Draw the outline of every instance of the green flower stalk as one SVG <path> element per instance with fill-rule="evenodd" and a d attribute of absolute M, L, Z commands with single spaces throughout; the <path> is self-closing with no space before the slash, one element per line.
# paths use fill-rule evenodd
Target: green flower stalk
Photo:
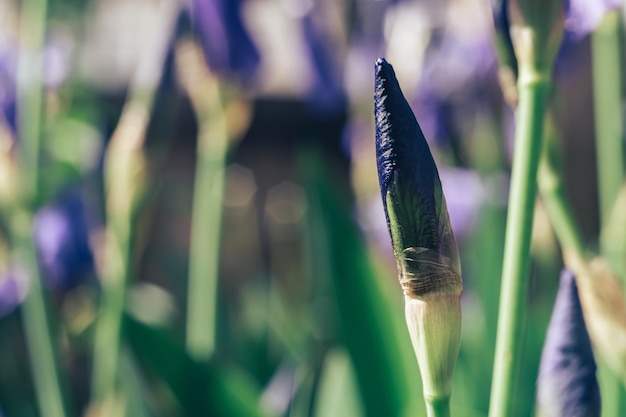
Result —
<path fill-rule="evenodd" d="M 461 319 L 460 297 L 462 288 L 458 250 L 450 224 L 446 204 L 436 166 L 423 134 L 408 103 L 404 97 L 391 65 L 381 58 L 376 63 L 375 109 L 376 127 L 376 149 L 379 180 L 384 207 L 398 269 L 400 282 L 404 292 L 406 321 L 416 356 L 422 375 L 424 394 L 429 417 L 448 416 L 452 375 L 460 345 Z"/>
<path fill-rule="evenodd" d="M 199 130 L 197 146 L 196 176 L 194 190 L 189 264 L 190 272 L 188 285 L 187 326 L 186 342 L 189 353 L 197 360 L 206 361 L 212 356 L 216 348 L 216 342 L 218 315 L 217 305 L 219 282 L 219 262 L 222 212 L 223 206 L 221 197 L 224 192 L 224 172 L 228 154 L 229 136 L 224 104 L 227 100 L 218 79 L 206 66 L 198 46 L 191 41 L 181 41 L 176 47 L 176 61 L 180 81 L 190 100 L 198 122 Z"/>
<path fill-rule="evenodd" d="M 99 314 L 95 327 L 91 390 L 91 403 L 89 412 L 99 416 L 112 415 L 123 416 L 128 414 L 126 407 L 129 402 L 121 384 L 121 360 L 123 316 L 126 300 L 127 288 L 136 272 L 133 254 L 135 250 L 135 226 L 148 190 L 148 161 L 144 148 L 157 88 L 161 78 L 163 66 L 179 6 L 175 2 L 162 4 L 163 30 L 144 50 L 130 86 L 128 96 L 117 126 L 108 144 L 105 157 L 106 227 L 103 254 L 104 261 L 99 272 L 102 288 Z"/>
<path fill-rule="evenodd" d="M 511 39 L 518 65 L 518 112 L 507 221 L 496 347 L 489 417 L 501 417 L 514 415 L 516 384 L 519 379 L 519 371 L 525 311 L 525 301 L 528 285 L 528 271 L 531 233 L 535 206 L 537 171 L 542 148 L 542 138 L 553 64 L 562 38 L 565 6 L 563 0 L 509 0 L 507 5 Z"/>
<path fill-rule="evenodd" d="M 621 15 L 619 11 L 612 11 L 605 17 L 604 21 L 592 35 L 592 75 L 594 99 L 594 113 L 596 137 L 596 147 L 598 174 L 598 189 L 601 224 L 605 224 L 621 187 L 624 175 L 623 148 L 623 139 L 624 135 L 621 111 L 622 73 L 620 54 Z M 604 247 L 601 241 L 601 249 L 604 253 L 608 248 Z"/>

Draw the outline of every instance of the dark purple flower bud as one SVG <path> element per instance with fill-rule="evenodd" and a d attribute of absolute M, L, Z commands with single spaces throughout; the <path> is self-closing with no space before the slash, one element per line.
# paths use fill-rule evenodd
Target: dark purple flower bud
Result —
<path fill-rule="evenodd" d="M 29 284 L 29 278 L 26 272 L 19 267 L 13 266 L 9 266 L 4 272 L 0 274 L 0 318 L 9 314 L 19 306 L 27 296 L 30 285 Z"/>
<path fill-rule="evenodd" d="M 226 77 L 237 81 L 243 84 L 251 84 L 260 62 L 259 53 L 248 33 L 242 20 L 241 11 L 242 0 L 193 0 L 192 14 L 207 63 L 212 70 Z"/>
<path fill-rule="evenodd" d="M 449 415 L 449 405 L 452 375 L 460 345 L 461 321 L 460 299 L 462 284 L 457 246 L 452 232 L 445 200 L 436 166 L 427 143 L 414 115 L 401 90 L 393 69 L 382 57 L 376 61 L 375 106 L 376 138 L 376 151 L 379 179 L 384 207 L 398 269 L 399 280 L 404 292 L 406 321 L 422 377 L 423 391 L 429 415 L 436 409 L 444 411 L 441 415 Z"/>
<path fill-rule="evenodd" d="M 88 226 L 83 203 L 77 195 L 69 193 L 62 196 L 58 201 L 51 205 L 43 208 L 37 213 L 34 224 L 34 238 L 42 274 L 42 279 L 46 286 L 54 290 L 67 290 L 77 285 L 93 271 L 94 265 L 93 255 L 89 243 Z"/>
<path fill-rule="evenodd" d="M 537 415 L 543 417 L 592 417 L 600 415 L 600 394 L 596 374 L 596 366 L 589 336 L 587 332 L 574 276 L 570 271 L 564 270 L 561 275 L 560 283 L 542 354 L 537 385 Z"/>
<path fill-rule="evenodd" d="M 398 252 L 410 247 L 429 249 L 447 256 L 456 251 L 456 245 L 450 229 L 447 211 L 436 166 L 425 138 L 417 121 L 401 90 L 392 66 L 381 58 L 376 63 L 375 108 L 377 165 L 382 199 L 394 246 L 394 252 L 398 257 Z M 394 229 L 390 216 L 394 216 L 402 226 Z"/>

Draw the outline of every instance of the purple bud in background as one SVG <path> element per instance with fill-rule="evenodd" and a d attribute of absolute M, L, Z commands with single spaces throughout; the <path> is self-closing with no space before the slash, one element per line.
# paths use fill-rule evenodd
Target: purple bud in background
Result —
<path fill-rule="evenodd" d="M 30 286 L 29 283 L 29 277 L 23 269 L 15 266 L 9 266 L 4 272 L 0 273 L 0 318 L 9 314 L 19 306 L 26 297 Z"/>
<path fill-rule="evenodd" d="M 248 33 L 242 20 L 241 12 L 242 0 L 192 0 L 192 16 L 207 63 L 212 70 L 227 78 L 235 80 L 245 85 L 250 84 L 259 66 L 260 60 L 259 53 Z"/>
<path fill-rule="evenodd" d="M 55 290 L 67 290 L 77 285 L 93 271 L 94 261 L 89 243 L 88 226 L 83 203 L 77 195 L 68 192 L 52 205 L 44 207 L 37 213 L 34 224 L 34 239 L 44 284 L 49 288 Z"/>
<path fill-rule="evenodd" d="M 542 354 L 537 385 L 537 415 L 541 417 L 592 417 L 600 415 L 600 394 L 596 374 L 596 366 L 589 336 L 587 332 L 574 276 L 570 271 L 564 270 L 561 275 L 560 283 Z"/>
<path fill-rule="evenodd" d="M 605 14 L 611 10 L 621 6 L 623 0 L 570 0 L 566 2 L 566 13 L 565 24 L 566 36 L 570 36 L 574 39 L 580 38 L 592 32 L 600 23 Z"/>

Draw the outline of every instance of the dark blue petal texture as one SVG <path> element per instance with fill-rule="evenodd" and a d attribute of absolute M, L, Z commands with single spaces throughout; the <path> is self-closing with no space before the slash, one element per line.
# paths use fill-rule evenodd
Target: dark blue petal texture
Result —
<path fill-rule="evenodd" d="M 390 192 L 392 203 L 402 211 L 407 211 L 401 230 L 405 247 L 421 247 L 436 250 L 439 242 L 437 238 L 438 218 L 436 195 L 436 188 L 441 189 L 437 170 L 427 143 L 416 119 L 400 88 L 392 66 L 381 57 L 376 63 L 375 108 L 376 136 L 376 155 L 380 188 L 388 224 L 389 218 L 386 193 Z"/>
<path fill-rule="evenodd" d="M 42 279 L 47 287 L 54 290 L 67 290 L 81 283 L 93 271 L 94 261 L 89 242 L 89 235 L 85 209 L 82 200 L 75 194 L 69 193 L 64 195 L 52 205 L 43 208 L 37 213 L 34 224 L 34 239 L 42 275 Z"/>
<path fill-rule="evenodd" d="M 564 270 L 561 275 L 560 283 L 542 354 L 537 385 L 537 407 L 538 415 L 544 417 L 592 417 L 600 415 L 600 394 L 596 374 L 596 367 L 591 344 L 586 328 L 574 275 L 569 270 Z"/>
<path fill-rule="evenodd" d="M 376 61 L 375 90 L 376 156 L 382 198 L 395 257 L 398 264 L 401 283 L 405 290 L 420 296 L 432 290 L 460 293 L 461 288 L 460 269 L 458 265 L 458 251 L 452 231 L 437 169 L 426 140 L 414 115 L 400 88 L 392 66 L 381 58 Z"/>
<path fill-rule="evenodd" d="M 259 52 L 248 33 L 244 24 L 241 13 L 242 0 L 193 0 L 192 14 L 207 63 L 212 70 L 226 77 L 245 85 L 252 83 L 260 62 Z"/>

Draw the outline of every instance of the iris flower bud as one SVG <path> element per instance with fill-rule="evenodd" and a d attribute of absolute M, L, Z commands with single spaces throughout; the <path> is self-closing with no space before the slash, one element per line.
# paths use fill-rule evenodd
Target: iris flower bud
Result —
<path fill-rule="evenodd" d="M 542 354 L 537 385 L 537 417 L 592 417 L 600 415 L 600 393 L 596 373 L 596 366 L 589 336 L 586 327 L 574 275 L 569 270 L 564 270 L 561 275 L 560 283 Z"/>
<path fill-rule="evenodd" d="M 405 295 L 406 315 L 407 324 L 422 376 L 424 392 L 429 416 L 448 415 L 452 373 L 458 356 L 461 322 L 460 298 L 462 287 L 458 250 L 451 226 L 437 169 L 427 143 L 408 103 L 404 97 L 391 65 L 381 58 L 376 63 L 375 109 L 377 166 L 383 203 L 399 273 L 399 279 Z"/>

